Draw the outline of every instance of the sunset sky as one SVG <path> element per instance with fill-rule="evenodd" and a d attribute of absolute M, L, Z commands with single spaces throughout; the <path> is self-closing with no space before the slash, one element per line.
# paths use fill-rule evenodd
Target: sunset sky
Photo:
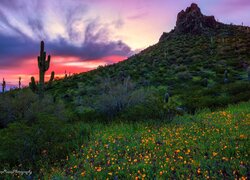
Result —
<path fill-rule="evenodd" d="M 41 40 L 45 40 L 45 51 L 52 56 L 50 69 L 47 73 L 48 76 L 51 70 L 55 70 L 56 76 L 62 76 L 66 70 L 67 72 L 76 73 L 87 71 L 102 65 L 114 63 L 121 61 L 145 48 L 158 42 L 159 38 L 164 31 L 167 32 L 174 28 L 176 20 L 177 13 L 188 6 L 193 2 L 197 3 L 204 15 L 214 15 L 217 20 L 225 23 L 242 24 L 250 26 L 250 0 L 141 0 L 0 0 L 0 81 L 4 77 L 8 85 L 17 86 L 19 75 L 23 80 L 23 85 L 27 85 L 29 80 L 32 75 L 36 75 L 38 71 L 37 64 L 37 57 Z"/>

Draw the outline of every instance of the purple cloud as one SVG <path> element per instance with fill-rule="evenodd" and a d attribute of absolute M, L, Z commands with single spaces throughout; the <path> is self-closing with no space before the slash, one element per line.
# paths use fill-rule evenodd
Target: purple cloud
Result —
<path fill-rule="evenodd" d="M 62 12 L 63 20 L 63 24 L 65 28 L 65 32 L 63 35 L 67 37 L 60 36 L 52 37 L 51 39 L 49 32 L 46 31 L 46 27 L 42 18 L 39 13 L 32 16 L 29 14 L 25 14 L 27 11 L 21 11 L 22 5 L 19 3 L 22 1 L 1 1 L 0 10 L 0 68 L 15 66 L 23 62 L 28 58 L 33 57 L 35 58 L 39 52 L 39 46 L 40 40 L 44 40 L 49 54 L 60 56 L 75 56 L 82 60 L 89 60 L 101 58 L 112 55 L 127 56 L 131 55 L 133 52 L 129 46 L 121 40 L 111 40 L 110 35 L 111 33 L 109 27 L 105 27 L 96 19 L 90 19 L 83 23 L 87 26 L 83 29 L 75 28 L 75 24 L 83 21 L 82 17 L 87 10 L 87 6 L 84 5 L 78 6 L 74 4 L 68 7 L 67 5 L 62 5 L 62 9 L 66 10 Z M 20 11 L 26 16 L 24 28 L 28 28 L 32 33 L 30 36 L 25 33 L 17 26 L 11 22 L 11 17 L 6 16 L 6 12 L 10 12 L 14 11 L 13 7 L 17 8 L 17 11 Z M 116 21 L 118 22 L 113 22 L 114 26 L 118 28 L 123 25 L 123 20 Z M 80 44 L 73 44 L 74 40 L 80 40 Z M 38 6 L 38 1 L 34 1 L 34 7 Z M 10 34 L 6 32 L 6 27 L 10 32 L 10 30 L 14 33 Z M 5 28 L 5 29 L 1 29 L 1 23 Z M 8 11 L 5 11 L 7 7 Z M 31 35 L 35 35 L 35 37 Z"/>

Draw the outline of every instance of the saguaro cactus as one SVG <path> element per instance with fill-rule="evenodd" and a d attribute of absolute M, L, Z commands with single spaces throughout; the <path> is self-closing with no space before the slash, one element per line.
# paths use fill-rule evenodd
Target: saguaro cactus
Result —
<path fill-rule="evenodd" d="M 6 85 L 6 83 L 3 77 L 2 88 L 2 93 L 6 92 L 5 91 Z"/>
<path fill-rule="evenodd" d="M 21 87 L 21 77 L 19 77 L 19 81 L 18 86 L 20 90 Z"/>
<path fill-rule="evenodd" d="M 166 92 L 164 100 L 166 104 L 167 102 L 168 104 L 170 96 L 168 92 Z"/>
<path fill-rule="evenodd" d="M 66 79 L 68 77 L 67 72 L 65 69 L 65 77 L 64 78 Z"/>
<path fill-rule="evenodd" d="M 54 78 L 54 72 L 51 73 L 51 76 L 49 81 L 48 86 L 45 87 L 45 81 L 44 79 L 46 71 L 49 69 L 50 63 L 50 54 L 46 60 L 46 52 L 44 50 L 44 42 L 42 41 L 41 40 L 40 55 L 37 60 L 38 60 L 39 76 L 39 83 L 37 84 L 34 77 L 31 77 L 30 88 L 31 88 L 33 92 L 38 92 L 39 96 L 42 98 L 43 98 L 45 89 L 50 85 Z"/>

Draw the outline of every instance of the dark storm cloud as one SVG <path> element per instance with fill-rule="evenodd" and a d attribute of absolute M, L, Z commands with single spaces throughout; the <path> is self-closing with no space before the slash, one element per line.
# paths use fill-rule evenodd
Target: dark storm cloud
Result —
<path fill-rule="evenodd" d="M 10 66 L 17 66 L 28 58 L 36 55 L 37 53 L 37 49 L 36 47 L 37 43 L 36 43 L 30 39 L 26 38 L 20 38 L 8 36 L 3 36 L 5 35 L 0 34 L 0 68 L 2 68 Z"/>
<path fill-rule="evenodd" d="M 92 22 L 86 27 L 85 33 L 85 39 L 83 43 L 79 46 L 71 45 L 66 39 L 60 38 L 54 41 L 45 41 L 46 49 L 49 54 L 59 56 L 73 56 L 78 57 L 82 60 L 92 60 L 101 58 L 113 55 L 128 56 L 132 54 L 131 48 L 122 41 L 109 41 L 108 38 L 109 31 L 106 29 L 100 29 L 96 32 L 97 25 L 92 25 L 96 23 Z M 0 34 L 0 67 L 15 66 L 24 61 L 28 58 L 36 58 L 39 52 L 39 42 L 35 41 L 30 38 L 26 36 L 21 36 L 17 37 L 7 36 L 3 34 Z M 35 27 L 34 30 L 38 30 Z"/>
<path fill-rule="evenodd" d="M 108 26 L 104 26 L 99 23 L 97 19 L 90 19 L 84 24 L 87 24 L 85 28 L 79 31 L 74 28 L 75 23 L 80 21 L 83 14 L 87 11 L 87 7 L 82 5 L 78 7 L 75 4 L 71 6 L 65 5 L 61 5 L 63 19 L 65 28 L 67 32 L 69 39 L 61 36 L 52 39 L 48 38 L 48 32 L 46 32 L 44 25 L 39 13 L 30 15 L 27 8 L 21 2 L 25 1 L 13 0 L 1 0 L 0 5 L 0 68 L 15 66 L 30 58 L 34 58 L 35 59 L 39 52 L 39 48 L 40 40 L 44 40 L 48 54 L 59 56 L 72 56 L 77 57 L 82 60 L 92 60 L 114 55 L 127 56 L 132 54 L 131 48 L 126 44 L 120 40 L 116 41 L 110 39 L 110 30 Z M 25 17 L 24 24 L 25 27 L 30 29 L 31 31 L 36 37 L 23 32 L 20 26 L 13 24 L 10 20 L 7 12 L 13 12 L 15 16 L 15 10 Z M 39 1 L 33 1 L 32 6 L 28 8 L 32 9 L 31 7 L 39 7 Z M 81 42 L 77 44 L 70 42 L 78 39 L 83 38 Z M 7 28 L 9 32 L 5 32 Z M 117 22 L 114 22 L 115 27 Z M 25 10 L 21 11 L 23 7 Z"/>

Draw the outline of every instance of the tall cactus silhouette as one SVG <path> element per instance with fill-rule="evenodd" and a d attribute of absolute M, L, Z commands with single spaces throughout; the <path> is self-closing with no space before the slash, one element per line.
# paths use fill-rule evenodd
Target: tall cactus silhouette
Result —
<path fill-rule="evenodd" d="M 5 91 L 6 85 L 6 83 L 3 77 L 2 88 L 2 93 L 6 92 Z"/>
<path fill-rule="evenodd" d="M 19 81 L 18 86 L 19 90 L 21 87 L 21 77 L 19 77 Z"/>
<path fill-rule="evenodd" d="M 46 52 L 44 50 L 44 42 L 42 41 L 41 40 L 40 55 L 37 60 L 38 60 L 39 76 L 39 83 L 37 84 L 34 77 L 31 77 L 30 87 L 32 90 L 34 92 L 39 94 L 40 98 L 42 98 L 44 97 L 44 93 L 45 89 L 47 89 L 51 84 L 54 78 L 54 72 L 51 72 L 51 76 L 48 85 L 45 85 L 45 81 L 44 79 L 46 71 L 48 70 L 50 66 L 50 61 L 51 57 L 49 54 L 47 59 L 46 54 Z"/>

